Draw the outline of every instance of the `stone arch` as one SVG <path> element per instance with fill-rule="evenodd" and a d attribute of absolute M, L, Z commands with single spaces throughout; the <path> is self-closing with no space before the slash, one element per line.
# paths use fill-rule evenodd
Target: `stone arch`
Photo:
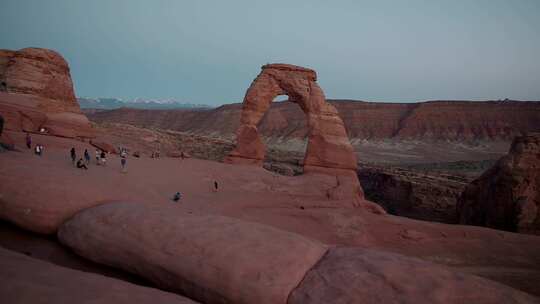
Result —
<path fill-rule="evenodd" d="M 237 131 L 237 145 L 225 161 L 232 163 L 245 163 L 261 165 L 264 159 L 266 148 L 259 135 L 257 126 L 270 106 L 275 97 L 279 95 L 289 95 L 289 101 L 297 103 L 307 116 L 308 134 L 308 142 L 304 160 L 304 172 L 316 171 L 325 172 L 331 169 L 356 170 L 357 162 L 353 149 L 350 143 L 343 123 L 335 107 L 327 103 L 323 92 L 316 82 L 317 76 L 314 70 L 287 64 L 268 64 L 263 66 L 261 72 L 253 82 L 247 91 L 243 103 L 240 125 Z"/>

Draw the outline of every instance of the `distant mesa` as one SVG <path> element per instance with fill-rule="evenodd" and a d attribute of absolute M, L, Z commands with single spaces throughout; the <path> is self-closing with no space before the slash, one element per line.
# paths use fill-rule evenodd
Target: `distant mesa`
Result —
<path fill-rule="evenodd" d="M 540 133 L 532 133 L 528 135 L 515 138 L 508 154 L 500 159 L 494 166 L 466 187 L 460 198 L 458 204 L 458 211 L 460 223 L 483 226 L 517 232 L 535 234 L 540 235 Z"/>
<path fill-rule="evenodd" d="M 94 137 L 94 132 L 86 116 L 82 114 L 76 99 L 68 64 L 60 54 L 54 51 L 40 48 L 26 48 L 18 51 L 0 50 L 0 113 L 5 119 L 5 129 L 15 131 L 37 132 L 42 131 L 52 135 L 66 137 L 80 137 L 89 138 Z"/>

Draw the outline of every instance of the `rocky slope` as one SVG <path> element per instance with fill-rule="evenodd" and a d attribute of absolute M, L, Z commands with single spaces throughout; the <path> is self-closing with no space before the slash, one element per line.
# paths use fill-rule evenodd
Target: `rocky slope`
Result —
<path fill-rule="evenodd" d="M 471 102 L 467 101 L 433 101 L 418 103 L 380 103 L 344 100 L 329 100 L 337 109 L 344 122 L 349 136 L 353 141 L 365 139 L 375 140 L 381 139 L 444 140 L 462 141 L 467 140 L 491 140 L 500 139 L 507 140 L 530 131 L 540 131 L 540 102 L 500 101 Z M 146 110 L 122 109 L 100 112 L 89 115 L 90 120 L 98 122 L 119 122 L 143 126 L 232 137 L 239 125 L 241 108 L 241 104 L 230 104 L 208 110 Z M 306 118 L 301 109 L 291 102 L 274 102 L 258 127 L 262 135 L 268 138 L 303 139 L 307 136 Z"/>
<path fill-rule="evenodd" d="M 358 175 L 365 194 L 368 199 L 381 205 L 391 214 L 424 220 L 451 223 L 456 223 L 456 203 L 459 196 L 467 184 L 467 179 L 454 175 L 440 173 L 397 168 L 364 165 L 359 168 Z"/>
<path fill-rule="evenodd" d="M 540 234 L 540 133 L 536 133 L 525 136 L 518 137 L 513 141 L 512 146 L 508 154 L 502 158 L 490 169 L 477 179 L 467 186 L 458 203 L 458 211 L 461 223 L 484 226 L 517 232 Z"/>
<path fill-rule="evenodd" d="M 17 51 L 0 50 L 0 113 L 5 119 L 5 129 L 19 131 L 36 132 L 44 128 L 48 134 L 67 137 L 93 137 L 93 131 L 87 118 L 82 113 L 77 102 L 70 74 L 69 66 L 63 57 L 55 51 L 36 48 L 28 48 Z"/>

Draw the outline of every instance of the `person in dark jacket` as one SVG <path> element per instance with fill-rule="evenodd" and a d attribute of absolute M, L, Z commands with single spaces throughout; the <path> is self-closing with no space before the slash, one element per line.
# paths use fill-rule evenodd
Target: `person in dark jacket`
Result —
<path fill-rule="evenodd" d="M 72 164 L 75 165 L 76 159 L 76 152 L 74 147 L 72 147 L 70 151 L 71 158 L 72 160 Z"/>
<path fill-rule="evenodd" d="M 76 167 L 80 169 L 84 169 L 86 170 L 88 169 L 86 165 L 84 163 L 82 158 L 80 158 L 77 162 Z"/>
<path fill-rule="evenodd" d="M 85 149 L 84 154 L 85 164 L 88 165 L 89 165 L 90 161 L 90 155 L 87 149 Z"/>

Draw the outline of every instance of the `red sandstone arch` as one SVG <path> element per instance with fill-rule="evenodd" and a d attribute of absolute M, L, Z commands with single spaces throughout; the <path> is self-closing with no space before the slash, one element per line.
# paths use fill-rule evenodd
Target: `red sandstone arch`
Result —
<path fill-rule="evenodd" d="M 357 170 L 357 161 L 342 121 L 335 107 L 327 103 L 323 92 L 316 82 L 317 76 L 314 70 L 287 64 L 269 64 L 263 66 L 261 72 L 253 82 L 247 91 L 244 100 L 240 126 L 237 132 L 237 145 L 226 161 L 234 163 L 248 163 L 262 165 L 265 153 L 265 147 L 259 136 L 257 126 L 275 97 L 279 95 L 288 95 L 290 101 L 297 103 L 307 116 L 308 132 L 308 143 L 304 161 L 304 171 L 326 171 L 327 168 Z"/>

